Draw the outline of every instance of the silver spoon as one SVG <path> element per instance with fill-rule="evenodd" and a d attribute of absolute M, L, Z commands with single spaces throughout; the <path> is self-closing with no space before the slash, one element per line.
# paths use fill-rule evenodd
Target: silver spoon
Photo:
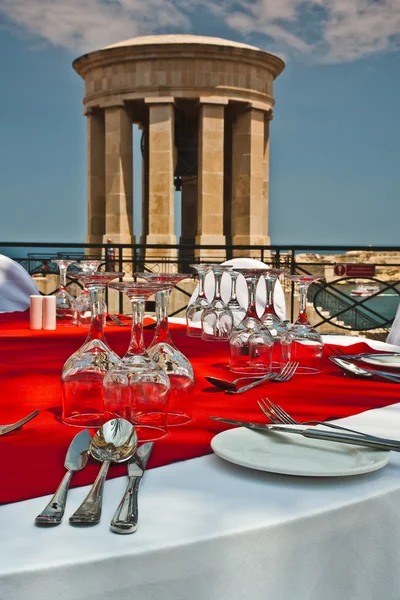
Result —
<path fill-rule="evenodd" d="M 205 376 L 205 378 L 209 383 L 224 390 L 237 390 L 237 384 L 242 381 L 251 380 L 257 380 L 262 378 L 262 376 L 253 376 L 241 377 L 233 381 L 229 381 L 214 377 L 210 376 Z"/>
<path fill-rule="evenodd" d="M 363 377 L 371 377 L 376 376 L 393 381 L 400 384 L 400 377 L 398 376 L 387 374 L 383 372 L 375 370 L 368 370 L 355 365 L 341 358 L 334 356 L 330 356 L 330 360 L 343 369 L 355 375 Z"/>
<path fill-rule="evenodd" d="M 105 479 L 111 462 L 119 463 L 129 460 L 136 450 L 137 446 L 137 436 L 133 425 L 124 419 L 113 419 L 104 424 L 97 432 L 92 439 L 89 450 L 92 456 L 103 463 L 94 483 L 86 498 L 69 520 L 71 524 L 94 524 L 100 522 L 102 507 L 102 499 Z"/>

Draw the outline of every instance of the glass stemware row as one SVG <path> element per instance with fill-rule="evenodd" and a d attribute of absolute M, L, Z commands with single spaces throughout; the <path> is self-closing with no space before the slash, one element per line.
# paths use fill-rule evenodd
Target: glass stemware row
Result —
<path fill-rule="evenodd" d="M 171 425 L 182 424 L 191 420 L 190 411 L 186 405 L 194 383 L 193 369 L 189 361 L 176 347 L 171 338 L 168 323 L 168 302 L 172 287 L 188 276 L 184 274 L 137 273 L 147 282 L 112 282 L 118 278 L 122 278 L 124 273 L 90 272 L 86 269 L 76 274 L 88 291 L 91 302 L 91 321 L 88 335 L 83 345 L 66 361 L 61 375 L 63 403 L 62 421 L 69 424 L 84 427 L 97 427 L 104 419 L 117 416 L 129 419 L 137 428 L 140 441 L 147 441 L 164 437 L 167 433 L 167 421 Z M 306 312 L 307 287 L 320 278 L 308 275 L 297 275 L 290 278 L 299 285 L 300 295 L 299 318 L 289 329 L 279 321 L 273 306 L 273 288 L 281 270 L 237 269 L 232 281 L 236 282 L 239 273 L 243 275 L 248 288 L 249 302 L 244 318 L 233 328 L 234 319 L 231 311 L 221 298 L 220 283 L 222 275 L 228 269 L 217 267 L 215 300 L 204 309 L 201 319 L 203 333 L 221 339 L 230 328 L 229 347 L 230 355 L 229 366 L 233 372 L 257 375 L 269 373 L 273 367 L 275 345 L 278 341 L 283 361 L 294 360 L 300 362 L 299 372 L 310 373 L 320 372 L 323 342 L 320 335 L 309 323 Z M 103 295 L 107 285 L 114 289 L 127 294 L 132 304 L 132 330 L 128 351 L 122 359 L 109 347 L 104 336 Z M 145 302 L 152 294 L 156 295 L 157 327 L 153 341 L 146 351 L 143 338 L 143 322 Z M 267 277 L 267 300 L 264 313 L 260 320 L 256 308 L 256 289 L 261 276 Z M 235 286 L 230 299 L 237 302 Z"/>
<path fill-rule="evenodd" d="M 114 279 L 123 277 L 123 273 L 89 273 L 82 271 L 76 274 L 88 289 L 92 304 L 92 318 L 89 333 L 83 346 L 68 359 L 62 373 L 63 412 L 61 417 L 65 423 L 85 427 L 95 427 L 104 419 L 118 416 L 131 421 L 137 429 L 138 436 L 141 441 L 148 441 L 164 437 L 167 433 L 167 426 L 187 423 L 192 419 L 186 405 L 195 380 L 191 364 L 172 342 L 168 328 L 167 307 L 171 287 L 188 275 L 180 274 L 136 274 L 148 280 L 144 283 L 129 282 L 109 283 Z M 122 360 L 113 352 L 105 340 L 102 315 L 103 292 L 106 286 L 127 294 L 132 304 L 132 330 L 129 348 Z M 145 302 L 152 294 L 156 294 L 157 318 L 157 329 L 151 346 L 146 351 L 143 338 L 143 321 Z"/>
<path fill-rule="evenodd" d="M 321 336 L 310 324 L 306 315 L 307 290 L 309 285 L 321 278 L 308 274 L 292 275 L 288 277 L 298 285 L 300 300 L 299 317 L 293 325 L 280 319 L 274 308 L 274 291 L 277 280 L 284 271 L 280 269 L 270 268 L 236 268 L 232 271 L 230 266 L 202 264 L 191 266 L 197 271 L 199 278 L 198 298 L 186 309 L 187 335 L 211 341 L 223 341 L 229 339 L 230 353 L 230 369 L 235 372 L 255 375 L 268 373 L 271 369 L 280 370 L 288 360 L 294 360 L 300 364 L 297 372 L 309 374 L 320 372 L 321 366 L 323 342 Z M 246 312 L 239 304 L 236 293 L 236 284 L 239 273 L 244 276 L 248 291 L 248 306 Z M 259 319 L 256 308 L 256 289 L 261 276 L 265 280 L 266 292 L 266 300 L 263 314 Z M 231 280 L 231 297 L 226 305 L 221 297 L 221 276 L 228 270 Z M 205 277 L 210 270 L 214 273 L 215 283 L 215 292 L 213 302 L 209 302 L 205 293 Z"/>

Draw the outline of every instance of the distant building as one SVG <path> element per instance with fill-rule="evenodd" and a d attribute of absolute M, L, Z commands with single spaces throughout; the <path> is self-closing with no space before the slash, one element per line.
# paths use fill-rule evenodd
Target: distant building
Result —
<path fill-rule="evenodd" d="M 133 172 L 132 123 L 137 123 L 142 131 L 143 168 L 142 173 L 142 242 L 149 244 L 175 244 L 174 221 L 174 187 L 182 190 L 182 226 L 181 243 L 269 245 L 268 224 L 269 128 L 273 107 L 273 80 L 283 71 L 284 63 L 279 57 L 251 46 L 222 39 L 188 35 L 162 35 L 131 39 L 82 56 L 74 61 L 73 66 L 85 82 L 84 102 L 88 125 L 88 242 L 102 243 L 111 237 L 114 243 L 133 244 Z M 159 255 L 160 251 L 152 250 L 147 255 Z"/>

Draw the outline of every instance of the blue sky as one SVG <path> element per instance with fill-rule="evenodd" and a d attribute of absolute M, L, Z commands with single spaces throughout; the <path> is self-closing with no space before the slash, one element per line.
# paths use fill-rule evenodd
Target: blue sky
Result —
<path fill-rule="evenodd" d="M 222 0 L 217 4 L 206 0 L 0 0 L 0 195 L 2 210 L 0 241 L 83 242 L 86 234 L 86 123 L 82 113 L 83 82 L 71 67 L 72 60 L 83 52 L 138 35 L 175 32 L 224 37 L 251 44 L 281 54 L 288 66 L 275 83 L 276 106 L 271 129 L 270 215 L 271 242 L 278 244 L 357 244 L 398 245 L 400 216 L 400 2 L 393 0 Z M 140 185 L 136 177 L 135 190 L 139 199 Z"/>

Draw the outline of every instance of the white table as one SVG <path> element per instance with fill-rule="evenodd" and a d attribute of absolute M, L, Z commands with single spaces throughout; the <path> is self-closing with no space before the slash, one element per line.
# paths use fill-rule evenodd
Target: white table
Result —
<path fill-rule="evenodd" d="M 399 600 L 400 593 L 400 454 L 393 453 L 389 465 L 377 472 L 350 478 L 298 478 L 248 470 L 228 463 L 212 455 L 151 470 L 145 475 L 139 496 L 140 514 L 138 531 L 134 535 L 119 536 L 109 532 L 109 523 L 126 485 L 125 477 L 106 482 L 102 522 L 98 526 L 81 529 L 68 525 L 68 517 L 84 498 L 89 487 L 72 489 L 69 494 L 65 521 L 58 527 L 47 529 L 34 527 L 34 518 L 48 502 L 49 496 L 0 507 L 0 600 L 7 600 L 280 600 Z M 369 432 L 400 439 L 400 404 L 367 412 L 339 421 Z M 341 342 L 339 338 L 328 337 L 333 342 Z M 352 339 L 344 338 L 342 343 L 352 343 Z M 27 456 L 27 468 L 33 458 Z"/>

